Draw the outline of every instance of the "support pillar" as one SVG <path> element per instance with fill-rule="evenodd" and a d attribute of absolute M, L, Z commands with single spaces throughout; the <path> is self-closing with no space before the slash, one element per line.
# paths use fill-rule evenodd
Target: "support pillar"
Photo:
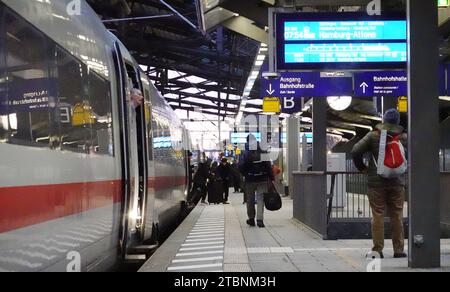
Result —
<path fill-rule="evenodd" d="M 313 171 L 327 171 L 327 139 L 326 135 L 327 131 L 327 103 L 325 98 L 314 98 L 313 105 Z"/>
<path fill-rule="evenodd" d="M 288 171 L 288 180 L 289 194 L 293 194 L 292 186 L 293 178 L 293 172 L 298 171 L 299 159 L 299 150 L 300 146 L 299 144 L 300 140 L 299 136 L 300 126 L 299 119 L 295 117 L 290 117 L 287 121 L 287 152 L 286 163 Z"/>
<path fill-rule="evenodd" d="M 439 55 L 438 44 L 438 14 L 437 1 L 408 0 L 409 57 L 408 70 L 409 90 L 408 94 L 409 102 L 409 198 L 410 209 L 409 242 L 409 268 L 440 268 L 440 184 L 439 161 L 439 118 L 438 59 Z"/>

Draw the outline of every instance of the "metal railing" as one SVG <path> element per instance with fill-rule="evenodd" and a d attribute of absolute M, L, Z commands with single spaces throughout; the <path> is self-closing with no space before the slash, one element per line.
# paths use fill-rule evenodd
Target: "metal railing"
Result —
<path fill-rule="evenodd" d="M 294 218 L 320 234 L 326 239 L 370 239 L 370 223 L 372 215 L 368 197 L 367 174 L 346 171 L 348 172 L 294 172 L 293 190 L 294 210 Z M 450 238 L 450 172 L 441 172 L 441 229 L 443 238 Z M 405 220 L 405 228 L 408 221 L 408 203 L 405 202 L 404 214 Z"/>
<path fill-rule="evenodd" d="M 328 201 L 327 212 L 327 222 L 333 219 L 368 219 L 372 218 L 372 214 L 368 194 L 368 175 L 360 172 L 330 172 L 326 174 L 328 178 L 327 189 L 328 194 L 327 197 Z M 408 205 L 405 201 L 404 218 L 408 218 Z"/>
<path fill-rule="evenodd" d="M 326 176 L 324 172 L 293 172 L 293 181 L 292 185 L 293 191 L 292 195 L 293 199 L 293 217 L 297 220 L 323 236 L 326 237 L 327 233 L 327 216 L 326 212 L 327 204 Z"/>

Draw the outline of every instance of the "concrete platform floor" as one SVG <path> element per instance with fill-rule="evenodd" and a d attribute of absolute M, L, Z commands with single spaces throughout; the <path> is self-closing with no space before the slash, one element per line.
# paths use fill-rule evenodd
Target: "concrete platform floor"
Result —
<path fill-rule="evenodd" d="M 242 202 L 242 194 L 231 194 L 230 205 L 221 205 L 197 206 L 185 221 L 141 269 L 140 272 L 279 272 L 366 272 L 369 262 L 364 256 L 371 249 L 371 241 L 365 240 L 325 241 L 296 221 L 292 219 L 292 200 L 284 198 L 282 210 L 275 212 L 265 211 L 265 220 L 266 228 L 250 227 L 246 225 L 246 209 Z M 393 259 L 392 244 L 387 239 L 385 254 L 386 259 L 381 261 L 379 268 L 382 272 L 411 272 L 424 270 L 412 270 L 408 268 L 407 259 Z M 442 268 L 428 271 L 450 271 L 450 240 L 442 240 Z"/>

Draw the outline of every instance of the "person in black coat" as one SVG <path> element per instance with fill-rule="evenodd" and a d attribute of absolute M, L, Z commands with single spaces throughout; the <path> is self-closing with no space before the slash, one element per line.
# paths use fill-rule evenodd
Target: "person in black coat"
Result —
<path fill-rule="evenodd" d="M 231 167 L 226 158 L 221 159 L 221 163 L 218 167 L 217 172 L 218 176 L 222 179 L 224 195 L 223 193 L 223 202 L 224 204 L 228 204 L 229 191 L 230 185 L 231 176 L 232 174 Z"/>
<path fill-rule="evenodd" d="M 242 178 L 241 174 L 239 170 L 238 163 L 236 162 L 231 166 L 231 170 L 233 182 L 234 189 L 235 193 L 237 193 L 241 192 L 242 186 Z"/>
<path fill-rule="evenodd" d="M 219 165 L 217 162 L 213 162 L 209 172 L 208 187 L 208 203 L 211 204 L 219 204 L 223 202 L 223 185 L 221 176 L 219 174 Z"/>
<path fill-rule="evenodd" d="M 193 186 L 189 194 L 188 203 L 189 204 L 196 204 L 201 198 L 202 202 L 202 203 L 206 203 L 207 189 L 207 183 L 210 170 L 209 166 L 207 162 L 200 162 L 198 166 L 197 172 L 195 174 L 193 180 Z"/>

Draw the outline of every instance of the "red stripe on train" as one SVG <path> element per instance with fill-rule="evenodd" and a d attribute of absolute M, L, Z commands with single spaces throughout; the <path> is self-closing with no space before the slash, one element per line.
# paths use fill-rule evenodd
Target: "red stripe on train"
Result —
<path fill-rule="evenodd" d="M 0 233 L 6 232 L 60 218 L 81 213 L 90 210 L 111 205 L 122 201 L 122 183 L 119 179 L 115 181 L 105 181 L 78 183 L 48 185 L 26 186 L 0 188 Z M 158 190 L 184 185 L 185 181 L 185 177 L 159 177 L 157 178 L 149 178 L 149 187 Z"/>
<path fill-rule="evenodd" d="M 0 188 L 0 233 L 71 215 L 77 214 L 85 211 L 110 205 L 121 201 L 122 186 L 121 181 L 103 181 L 99 182 L 91 182 L 50 185 L 28 186 L 12 187 Z"/>

